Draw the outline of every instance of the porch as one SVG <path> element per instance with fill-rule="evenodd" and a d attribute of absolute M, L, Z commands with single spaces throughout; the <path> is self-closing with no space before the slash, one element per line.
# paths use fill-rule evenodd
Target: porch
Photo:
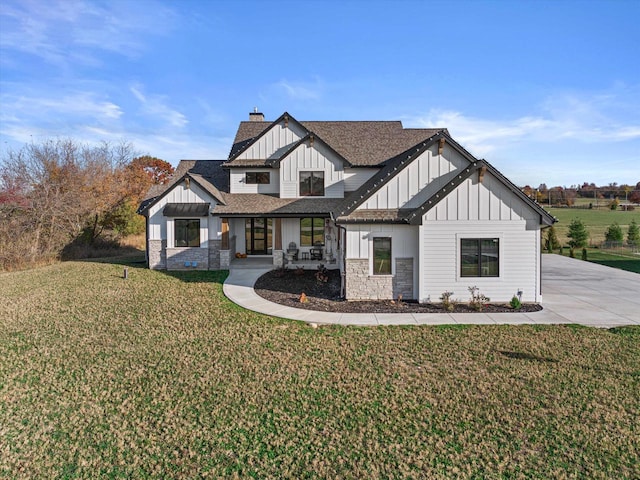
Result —
<path fill-rule="evenodd" d="M 277 268 L 274 264 L 273 257 L 269 256 L 248 256 L 245 258 L 233 258 L 230 263 L 229 270 L 250 269 L 273 269 Z M 325 260 L 311 260 L 305 259 L 303 260 L 284 261 L 284 268 L 290 269 L 301 268 L 308 270 L 317 270 L 319 265 L 322 264 L 329 270 L 340 268 L 338 262 L 334 260 L 333 263 Z"/>

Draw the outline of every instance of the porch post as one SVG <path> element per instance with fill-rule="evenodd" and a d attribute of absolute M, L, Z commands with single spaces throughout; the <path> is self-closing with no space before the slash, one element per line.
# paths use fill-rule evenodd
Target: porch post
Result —
<path fill-rule="evenodd" d="M 282 223 L 281 218 L 276 218 L 275 221 L 275 230 L 274 235 L 275 233 L 274 246 L 274 250 L 282 250 Z"/>
<path fill-rule="evenodd" d="M 275 218 L 274 227 L 273 263 L 274 268 L 284 268 L 284 256 L 282 248 L 282 218 Z"/>
<path fill-rule="evenodd" d="M 229 250 L 229 227 L 228 218 L 224 217 L 222 218 L 221 219 L 221 224 L 222 236 L 221 249 L 224 250 Z"/>

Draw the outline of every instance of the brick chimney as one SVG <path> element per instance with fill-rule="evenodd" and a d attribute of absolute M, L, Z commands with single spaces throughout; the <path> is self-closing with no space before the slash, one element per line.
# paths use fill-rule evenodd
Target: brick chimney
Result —
<path fill-rule="evenodd" d="M 249 121 L 263 122 L 264 120 L 264 114 L 259 112 L 257 107 L 254 107 L 254 111 L 249 113 Z"/>

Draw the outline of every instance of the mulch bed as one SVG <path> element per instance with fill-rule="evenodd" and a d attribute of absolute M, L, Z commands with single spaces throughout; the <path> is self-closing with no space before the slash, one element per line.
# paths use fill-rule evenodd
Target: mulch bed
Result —
<path fill-rule="evenodd" d="M 346 301 L 340 297 L 340 274 L 338 270 L 329 270 L 327 283 L 316 280 L 315 271 L 306 270 L 301 274 L 293 270 L 274 270 L 265 274 L 258 279 L 254 287 L 257 294 L 270 301 L 287 306 L 304 309 L 328 312 L 353 313 L 447 313 L 439 304 L 422 304 L 412 301 L 369 300 L 365 301 Z M 483 312 L 515 312 L 508 304 L 497 304 L 489 303 L 484 307 Z M 467 303 L 468 298 L 463 298 L 464 303 L 460 303 L 455 306 L 455 312 L 476 313 Z M 541 305 L 524 303 L 518 312 L 534 312 L 542 309 Z M 306 295 L 307 301 L 303 303 L 299 302 L 302 292 Z"/>

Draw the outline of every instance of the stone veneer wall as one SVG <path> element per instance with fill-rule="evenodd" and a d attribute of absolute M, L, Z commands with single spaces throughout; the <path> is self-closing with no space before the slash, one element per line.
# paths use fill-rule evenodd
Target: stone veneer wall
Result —
<path fill-rule="evenodd" d="M 208 266 L 209 270 L 220 270 L 220 254 L 221 240 L 213 240 L 209 239 L 209 262 Z"/>
<path fill-rule="evenodd" d="M 187 247 L 185 248 L 166 248 L 167 270 L 208 270 L 209 249 L 196 247 L 194 248 Z M 185 262 L 193 262 L 197 262 L 197 267 L 185 267 Z"/>
<path fill-rule="evenodd" d="M 397 298 L 400 293 L 405 300 L 413 299 L 413 258 L 396 258 L 396 264 L 395 275 L 369 275 L 369 259 L 346 259 L 346 288 L 345 295 L 347 300 L 363 300 L 370 299 L 377 300 Z"/>
<path fill-rule="evenodd" d="M 274 268 L 279 269 L 284 267 L 284 252 L 281 250 L 273 250 L 273 264 Z"/>
<path fill-rule="evenodd" d="M 148 260 L 150 269 L 166 269 L 166 240 L 149 240 L 148 245 Z"/>
<path fill-rule="evenodd" d="M 414 299 L 413 288 L 413 258 L 396 258 L 395 260 L 396 264 L 393 289 L 393 297 L 397 299 L 398 295 L 402 295 L 403 299 L 409 300 L 410 299 Z"/>

